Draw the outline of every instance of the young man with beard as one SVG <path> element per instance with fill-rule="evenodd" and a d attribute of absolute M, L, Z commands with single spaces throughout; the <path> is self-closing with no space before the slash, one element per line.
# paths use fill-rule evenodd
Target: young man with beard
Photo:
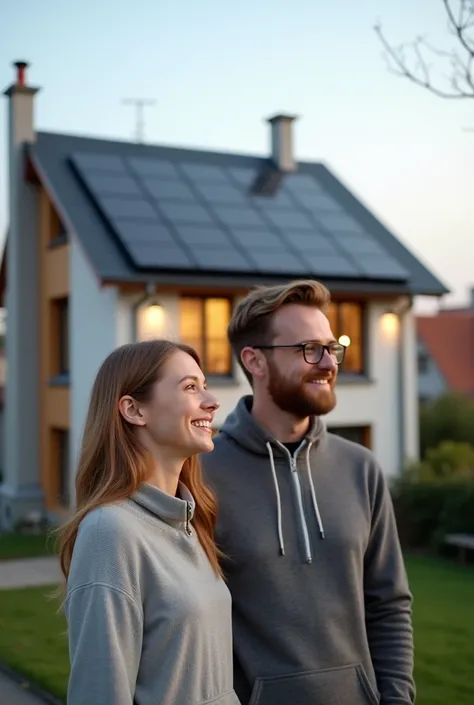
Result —
<path fill-rule="evenodd" d="M 206 474 L 214 487 L 220 504 L 216 541 L 224 553 L 223 564 L 232 596 L 235 661 L 235 688 L 243 705 L 411 705 L 414 701 L 411 601 L 390 498 L 382 472 L 369 450 L 327 432 L 320 417 L 334 409 L 337 370 L 344 358 L 344 348 L 336 341 L 324 312 L 331 298 L 325 286 L 313 281 L 300 281 L 287 286 L 259 287 L 239 303 L 229 326 L 229 338 L 236 357 L 252 385 L 253 394 L 243 398 L 225 422 L 215 441 L 215 450 L 203 458 Z"/>

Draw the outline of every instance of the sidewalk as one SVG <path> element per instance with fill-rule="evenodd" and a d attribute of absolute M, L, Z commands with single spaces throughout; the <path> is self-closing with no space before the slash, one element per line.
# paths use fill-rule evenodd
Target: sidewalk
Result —
<path fill-rule="evenodd" d="M 26 587 L 43 586 L 57 584 L 61 581 L 61 574 L 57 557 L 53 556 L 51 557 L 31 558 L 27 559 L 17 560 L 0 561 L 0 589 L 13 589 Z"/>
<path fill-rule="evenodd" d="M 11 678 L 0 671 L 0 702 L 3 705 L 45 705 L 45 701 L 32 693 L 28 688 L 26 683 L 24 687 Z"/>

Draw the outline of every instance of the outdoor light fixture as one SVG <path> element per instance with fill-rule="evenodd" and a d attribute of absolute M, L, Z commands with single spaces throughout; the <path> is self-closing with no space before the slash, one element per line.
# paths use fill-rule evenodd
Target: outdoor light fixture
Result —
<path fill-rule="evenodd" d="M 165 312 L 156 294 L 154 285 L 148 284 L 143 295 L 135 305 L 135 340 L 140 341 L 162 337 L 164 332 L 165 324 Z"/>
<path fill-rule="evenodd" d="M 381 325 L 381 329 L 385 337 L 389 340 L 393 340 L 398 337 L 399 329 L 399 318 L 395 313 L 391 311 L 386 311 L 382 316 L 380 320 Z"/>
<path fill-rule="evenodd" d="M 347 335 L 341 335 L 338 340 L 339 344 L 343 345 L 345 347 L 349 347 L 351 343 L 351 340 L 349 336 Z"/>

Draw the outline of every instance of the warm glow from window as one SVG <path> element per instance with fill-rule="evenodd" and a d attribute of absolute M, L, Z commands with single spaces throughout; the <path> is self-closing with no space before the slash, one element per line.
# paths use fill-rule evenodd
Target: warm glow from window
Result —
<path fill-rule="evenodd" d="M 364 313 L 363 304 L 359 302 L 345 302 L 333 301 L 330 304 L 326 313 L 332 332 L 337 341 L 346 347 L 345 358 L 340 370 L 341 373 L 362 374 L 364 371 Z"/>
<path fill-rule="evenodd" d="M 157 304 L 147 305 L 145 304 L 138 312 L 138 339 L 142 341 L 157 338 L 163 337 L 165 324 L 165 313 L 163 307 Z"/>
<path fill-rule="evenodd" d="M 392 313 L 385 313 L 381 318 L 381 328 L 384 335 L 386 339 L 391 340 L 395 339 L 398 335 L 399 329 L 399 320 L 396 314 Z"/>
<path fill-rule="evenodd" d="M 345 335 L 341 335 L 338 340 L 338 342 L 342 345 L 346 347 L 349 347 L 351 343 L 351 340 L 349 336 Z"/>
<path fill-rule="evenodd" d="M 232 369 L 231 352 L 227 337 L 227 328 L 231 314 L 231 303 L 229 299 L 218 297 L 182 297 L 180 301 L 180 340 L 194 348 L 198 353 L 201 359 L 204 372 L 209 375 L 229 375 Z"/>

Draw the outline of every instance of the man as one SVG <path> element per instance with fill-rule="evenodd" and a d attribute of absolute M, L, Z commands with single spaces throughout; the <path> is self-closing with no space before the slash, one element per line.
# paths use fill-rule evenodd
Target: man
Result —
<path fill-rule="evenodd" d="M 227 330 L 234 353 L 252 386 L 253 395 L 242 398 L 225 422 L 215 441 L 215 450 L 203 458 L 206 473 L 217 494 L 220 505 L 217 536 L 233 601 L 235 665 L 235 688 L 243 705 L 411 705 L 414 701 L 411 601 L 391 501 L 383 475 L 371 451 L 327 432 L 320 418 L 336 405 L 334 385 L 345 350 L 335 339 L 324 312 L 330 300 L 328 289 L 314 281 L 300 281 L 287 286 L 259 287 L 240 302 Z"/>

